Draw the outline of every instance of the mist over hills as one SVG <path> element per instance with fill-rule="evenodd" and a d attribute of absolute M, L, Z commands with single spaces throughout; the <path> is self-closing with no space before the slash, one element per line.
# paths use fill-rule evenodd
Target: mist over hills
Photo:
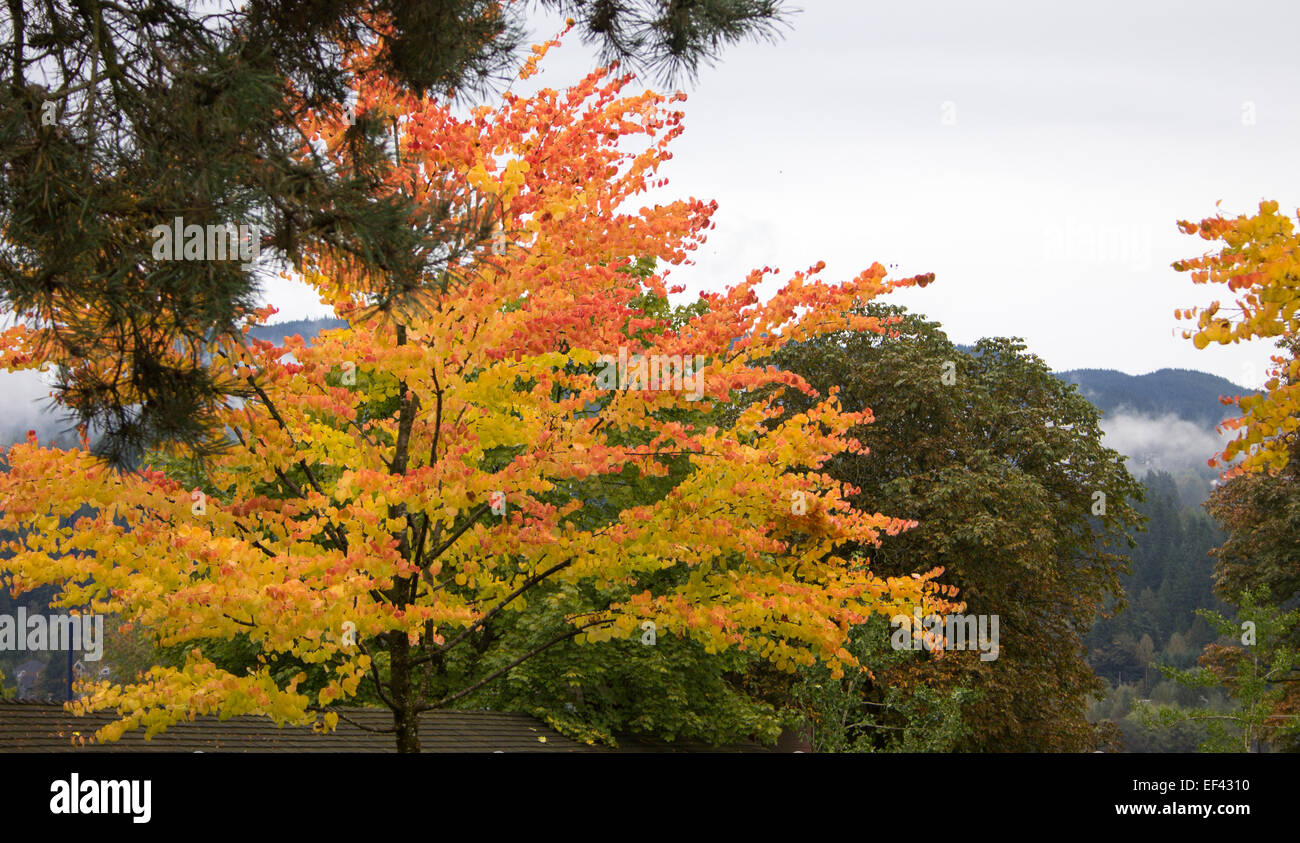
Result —
<path fill-rule="evenodd" d="M 1060 379 L 1077 385 L 1082 394 L 1109 416 L 1120 412 L 1159 417 L 1172 414 L 1206 428 L 1212 428 L 1224 419 L 1237 415 L 1235 408 L 1221 404 L 1218 397 L 1246 394 L 1253 391 L 1236 385 L 1224 378 L 1195 370 L 1179 369 L 1162 369 L 1143 375 L 1131 375 L 1109 369 L 1077 369 L 1056 373 Z"/>
<path fill-rule="evenodd" d="M 1216 375 L 1188 369 L 1164 369 L 1138 376 L 1107 369 L 1079 369 L 1056 373 L 1059 378 L 1076 386 L 1080 393 L 1104 413 L 1101 424 L 1106 445 L 1130 457 L 1129 470 L 1140 480 L 1152 472 L 1168 472 L 1175 482 L 1182 504 L 1199 506 L 1217 482 L 1218 470 L 1207 466 L 1208 459 L 1221 451 L 1234 434 L 1215 431 L 1221 421 L 1239 415 L 1236 407 L 1222 404 L 1219 399 L 1254 392 Z"/>

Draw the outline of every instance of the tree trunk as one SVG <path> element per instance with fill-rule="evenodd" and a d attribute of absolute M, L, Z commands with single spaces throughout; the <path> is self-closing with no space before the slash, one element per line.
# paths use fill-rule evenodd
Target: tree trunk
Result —
<path fill-rule="evenodd" d="M 411 680 L 410 662 L 410 646 L 406 633 L 400 630 L 393 633 L 390 648 L 391 663 L 390 676 L 397 749 L 399 753 L 420 753 L 418 716 L 415 711 L 415 702 Z"/>

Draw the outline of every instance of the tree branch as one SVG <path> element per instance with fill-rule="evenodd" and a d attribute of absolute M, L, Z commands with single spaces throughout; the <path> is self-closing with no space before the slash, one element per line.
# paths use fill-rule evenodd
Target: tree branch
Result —
<path fill-rule="evenodd" d="M 482 616 L 448 644 L 442 645 L 439 649 L 439 654 L 445 654 L 466 638 L 475 630 L 487 623 L 506 606 L 521 595 L 527 590 L 552 574 L 572 565 L 577 557 L 559 563 L 544 571 L 533 575 L 511 594 Z M 430 656 L 425 655 L 411 662 L 413 666 L 430 660 Z"/>
<path fill-rule="evenodd" d="M 429 555 L 427 563 L 421 567 L 421 575 L 431 587 L 435 586 L 428 568 L 437 557 L 447 549 L 482 516 L 482 514 L 489 509 L 489 504 L 481 504 L 471 512 L 470 518 L 433 552 Z M 441 527 L 441 521 L 438 526 Z"/>
<path fill-rule="evenodd" d="M 504 674 L 525 661 L 535 656 L 557 643 L 576 636 L 587 629 L 592 627 L 612 624 L 611 620 L 602 620 L 587 624 L 559 635 L 544 644 L 525 654 L 504 667 L 492 673 L 464 689 L 448 696 L 431 705 L 418 707 L 416 713 L 443 707 L 474 692 L 489 682 Z"/>

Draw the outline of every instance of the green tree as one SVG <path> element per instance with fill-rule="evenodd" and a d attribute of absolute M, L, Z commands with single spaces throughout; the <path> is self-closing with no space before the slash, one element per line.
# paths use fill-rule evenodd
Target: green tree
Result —
<path fill-rule="evenodd" d="M 1200 612 L 1223 637 L 1233 640 L 1233 645 L 1210 644 L 1200 661 L 1201 669 L 1181 670 L 1168 666 L 1160 666 L 1165 675 L 1190 688 L 1225 687 L 1234 705 L 1228 712 L 1205 707 L 1186 709 L 1170 706 L 1151 706 L 1144 713 L 1144 724 L 1171 727 L 1188 720 L 1204 723 L 1209 733 L 1200 750 L 1208 752 L 1255 752 L 1267 745 L 1284 745 L 1300 733 L 1300 715 L 1287 705 L 1289 687 L 1300 670 L 1300 653 L 1290 640 L 1300 622 L 1300 611 L 1281 611 L 1264 588 L 1261 592 L 1243 591 L 1233 602 L 1238 605 L 1238 621 L 1206 609 Z"/>
<path fill-rule="evenodd" d="M 919 525 L 876 546 L 859 548 L 877 574 L 896 575 L 943 567 L 942 581 L 957 586 L 968 613 L 1000 616 L 1000 652 L 995 660 L 980 660 L 980 652 L 917 653 L 861 686 L 866 700 L 884 705 L 890 688 L 935 690 L 944 696 L 965 688 L 980 693 L 961 710 L 965 733 L 955 746 L 966 751 L 1075 751 L 1091 749 L 1097 738 L 1086 720 L 1087 696 L 1103 687 L 1085 662 L 1082 639 L 1105 599 L 1117 595 L 1124 559 L 1112 549 L 1134 541 L 1129 531 L 1141 520 L 1128 501 L 1141 500 L 1142 488 L 1126 471 L 1123 456 L 1102 445 L 1097 409 L 1013 339 L 982 339 L 968 354 L 957 348 L 935 324 L 900 308 L 873 304 L 864 312 L 898 320 L 890 337 L 843 332 L 788 346 L 771 362 L 802 377 L 823 395 L 836 388 L 845 410 L 872 409 L 876 419 L 854 431 L 869 452 L 837 455 L 823 470 L 861 490 L 852 503 L 866 512 L 887 505 Z M 805 410 L 809 403 L 796 394 L 788 400 L 789 413 Z"/>
<path fill-rule="evenodd" d="M 865 667 L 837 680 L 826 670 L 816 667 L 804 671 L 791 696 L 814 724 L 814 750 L 821 752 L 947 752 L 956 749 L 968 731 L 962 719 L 963 709 L 979 695 L 968 688 L 938 689 L 919 684 L 909 688 L 894 684 L 884 688 L 883 695 L 864 693 L 873 683 Z M 911 652 L 893 650 L 889 645 L 889 623 L 883 618 L 874 618 L 853 631 L 848 649 L 874 672 L 888 671 L 912 659 Z"/>
<path fill-rule="evenodd" d="M 1290 445 L 1292 453 L 1286 466 L 1280 471 L 1237 476 L 1217 487 L 1205 504 L 1205 508 L 1228 532 L 1226 540 L 1212 552 L 1216 561 L 1215 588 L 1221 594 L 1234 594 L 1248 589 L 1260 592 L 1265 588 L 1279 606 L 1300 599 L 1300 545 L 1295 538 L 1300 535 L 1300 467 L 1294 465 L 1300 457 L 1299 441 Z M 1291 642 L 1300 645 L 1300 630 L 1291 630 Z"/>

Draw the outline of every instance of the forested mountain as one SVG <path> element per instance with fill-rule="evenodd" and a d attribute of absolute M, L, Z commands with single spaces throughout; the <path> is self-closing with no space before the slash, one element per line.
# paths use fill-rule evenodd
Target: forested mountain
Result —
<path fill-rule="evenodd" d="M 1184 669 L 1194 666 L 1206 646 L 1218 637 L 1209 624 L 1195 613 L 1199 609 L 1231 612 L 1212 592 L 1214 561 L 1208 551 L 1222 544 L 1226 535 L 1201 508 L 1182 504 L 1173 476 L 1160 471 L 1146 476 L 1146 500 L 1136 508 L 1150 519 L 1135 548 L 1128 552 L 1132 572 L 1123 578 L 1127 606 L 1113 617 L 1100 617 L 1085 639 L 1090 667 L 1108 684 L 1108 693 L 1090 708 L 1090 720 L 1115 722 L 1123 749 L 1130 751 L 1194 751 L 1205 736 L 1204 730 L 1184 723 L 1177 730 L 1153 729 L 1143 724 L 1134 706 L 1141 700 L 1184 707 L 1207 703 L 1222 706 L 1225 702 L 1221 689 L 1189 689 L 1163 677 L 1159 664 Z"/>
<path fill-rule="evenodd" d="M 1121 748 L 1131 751 L 1194 751 L 1205 736 L 1204 730 L 1184 723 L 1176 729 L 1154 729 L 1144 725 L 1134 707 L 1141 700 L 1182 707 L 1226 704 L 1219 688 L 1196 693 L 1165 678 L 1157 665 L 1190 668 L 1217 635 L 1195 612 L 1199 609 L 1228 610 L 1212 593 L 1214 562 L 1208 551 L 1222 544 L 1226 536 L 1200 506 L 1218 480 L 1218 472 L 1205 463 L 1222 448 L 1223 437 L 1215 432 L 1216 424 L 1237 414 L 1236 407 L 1222 404 L 1218 398 L 1250 392 L 1222 377 L 1197 371 L 1168 368 L 1137 376 L 1112 370 L 1082 369 L 1057 373 L 1062 380 L 1075 384 L 1087 399 L 1105 413 L 1102 424 L 1108 444 L 1131 457 L 1130 470 L 1146 484 L 1146 500 L 1136 508 L 1150 520 L 1129 555 L 1132 572 L 1123 579 L 1127 606 L 1114 617 L 1099 619 L 1085 639 L 1089 664 L 1111 689 L 1090 710 L 1090 719 L 1115 723 Z"/>
<path fill-rule="evenodd" d="M 1250 391 L 1216 375 L 1193 370 L 1179 369 L 1162 369 L 1142 375 L 1131 375 L 1110 369 L 1078 369 L 1056 373 L 1061 379 L 1077 385 L 1086 398 L 1109 416 L 1125 411 L 1157 417 L 1172 413 L 1183 419 L 1211 428 L 1224 419 L 1236 415 L 1235 408 L 1221 404 L 1218 398 L 1246 394 Z"/>
<path fill-rule="evenodd" d="M 1154 661 L 1164 661 L 1179 667 L 1189 667 L 1204 645 L 1215 637 L 1208 625 L 1193 614 L 1199 608 L 1227 609 L 1211 591 L 1214 562 L 1208 551 L 1224 542 L 1224 534 L 1203 511 L 1181 505 L 1173 478 L 1164 472 L 1149 474 L 1145 481 L 1147 499 L 1136 508 L 1149 519 L 1145 532 L 1138 538 L 1138 545 L 1129 552 L 1131 573 L 1123 578 L 1128 607 L 1114 618 L 1102 618 L 1085 639 L 1090 651 L 1089 661 L 1098 675 L 1117 683 L 1136 681 L 1148 675 Z"/>
<path fill-rule="evenodd" d="M 270 341 L 278 344 L 283 342 L 284 338 L 298 334 L 302 335 L 307 341 L 321 331 L 334 328 L 342 327 L 345 323 L 341 320 L 331 318 L 295 320 L 254 327 L 249 331 L 249 335 L 255 338 Z"/>

